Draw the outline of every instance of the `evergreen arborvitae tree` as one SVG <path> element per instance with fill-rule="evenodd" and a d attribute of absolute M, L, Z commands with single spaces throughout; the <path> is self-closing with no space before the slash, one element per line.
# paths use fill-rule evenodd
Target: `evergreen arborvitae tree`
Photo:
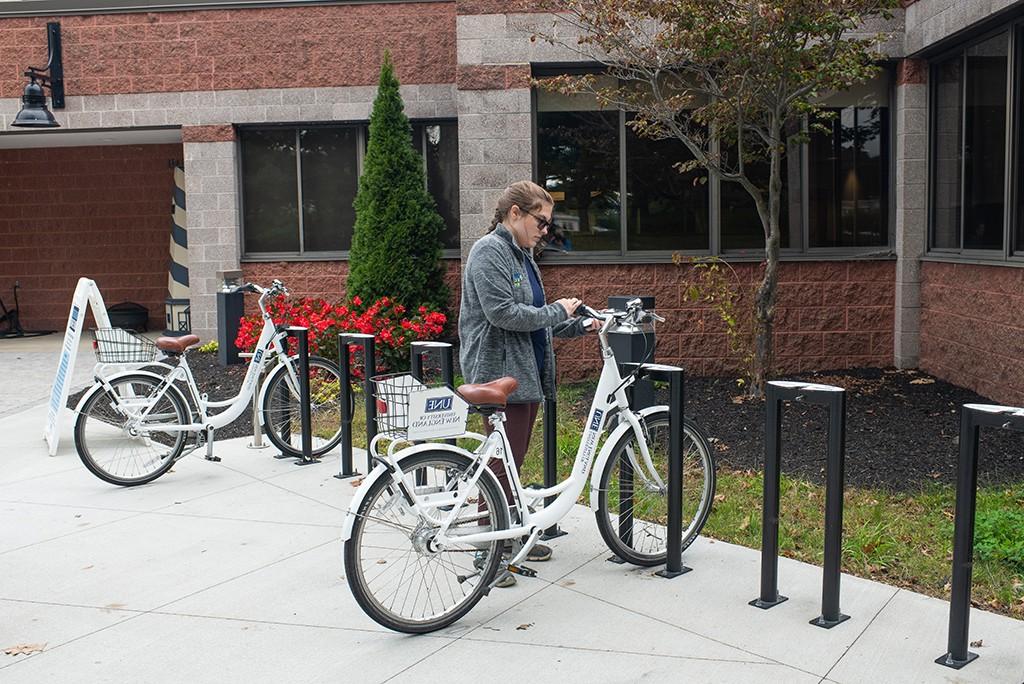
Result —
<path fill-rule="evenodd" d="M 390 54 L 385 52 L 377 94 L 370 119 L 368 147 L 354 205 L 356 216 L 351 252 L 347 292 L 349 297 L 360 296 L 365 302 L 387 296 L 413 310 L 421 305 L 447 312 L 449 293 L 444 281 L 441 260 L 441 239 L 445 223 L 437 211 L 435 201 L 426 189 L 422 157 L 413 149 L 411 127 L 405 112 Z"/>

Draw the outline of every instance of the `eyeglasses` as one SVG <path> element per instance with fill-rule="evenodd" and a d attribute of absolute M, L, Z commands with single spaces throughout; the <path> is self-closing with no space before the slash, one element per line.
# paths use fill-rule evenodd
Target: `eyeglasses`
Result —
<path fill-rule="evenodd" d="M 553 230 L 556 226 L 553 222 L 547 219 L 542 216 L 539 216 L 529 211 L 525 211 L 525 213 L 532 217 L 537 221 L 538 227 L 542 230 Z"/>

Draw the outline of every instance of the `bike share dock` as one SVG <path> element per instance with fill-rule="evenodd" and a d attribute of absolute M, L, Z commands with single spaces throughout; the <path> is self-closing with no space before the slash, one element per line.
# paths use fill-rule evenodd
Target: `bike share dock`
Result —
<path fill-rule="evenodd" d="M 569 535 L 553 540 L 554 560 L 535 566 L 540 576 L 492 593 L 463 620 L 435 635 L 411 638 L 378 628 L 356 605 L 341 575 L 339 530 L 354 489 L 351 480 L 338 480 L 336 454 L 304 469 L 247 450 L 248 438 L 219 442 L 220 463 L 205 462 L 200 451 L 152 485 L 132 488 L 109 487 L 88 473 L 75 455 L 70 421 L 63 422 L 60 451 L 51 459 L 39 432 L 47 407 L 40 405 L 0 419 L 0 574 L 0 681 L 11 684 L 47 681 L 144 682 L 479 682 L 497 663 L 522 662 L 531 682 L 620 682 L 689 680 L 704 682 L 1021 682 L 1024 678 L 1024 623 L 978 610 L 970 610 L 970 650 L 981 656 L 958 672 L 933 663 L 947 642 L 950 603 L 848 575 L 842 575 L 842 612 L 852 617 L 829 631 L 807 623 L 821 612 L 822 567 L 779 558 L 779 588 L 790 600 L 766 611 L 745 605 L 760 587 L 761 551 L 701 538 L 685 551 L 682 561 L 694 571 L 670 582 L 652 574 L 659 569 L 610 564 L 589 508 L 578 506 L 562 524 Z M 46 645 L 35 655 L 4 656 L 3 649 L 26 644 Z M 353 463 L 364 466 L 366 456 L 358 449 Z"/>

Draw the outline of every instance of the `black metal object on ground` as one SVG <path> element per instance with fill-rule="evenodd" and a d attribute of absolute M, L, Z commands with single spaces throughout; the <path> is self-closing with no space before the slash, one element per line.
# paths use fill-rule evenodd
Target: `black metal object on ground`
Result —
<path fill-rule="evenodd" d="M 239 329 L 241 319 L 244 315 L 244 292 L 237 289 L 230 291 L 221 290 L 216 293 L 217 309 L 217 340 L 218 344 L 217 353 L 219 363 L 223 366 L 239 364 L 243 361 L 239 355 L 240 351 L 235 344 Z"/>
<path fill-rule="evenodd" d="M 766 394 L 766 430 L 762 539 L 761 594 L 749 604 L 766 610 L 788 599 L 778 593 L 778 545 L 781 457 L 782 401 L 798 401 L 826 406 L 829 411 L 828 450 L 826 472 L 826 485 L 824 559 L 822 598 L 822 614 L 809 623 L 824 628 L 830 628 L 850 618 L 840 612 L 839 605 L 844 475 L 844 454 L 846 434 L 846 391 L 834 386 L 800 382 L 774 381 L 768 383 Z"/>
<path fill-rule="evenodd" d="M 958 670 L 979 656 L 969 651 L 969 619 L 972 573 L 980 430 L 982 426 L 1024 431 L 1024 408 L 979 404 L 964 404 L 961 410 L 961 418 L 955 514 L 949 627 L 946 653 L 936 659 L 936 663 Z"/>
<path fill-rule="evenodd" d="M 299 384 L 299 401 L 301 440 L 301 456 L 296 465 L 306 465 L 317 462 L 312 456 L 311 402 L 309 379 L 309 359 L 308 328 L 290 325 L 287 329 L 288 336 L 297 339 L 297 352 Z"/>
<path fill-rule="evenodd" d="M 343 333 L 338 336 L 339 362 L 341 384 L 339 395 L 341 410 L 342 431 L 340 465 L 339 473 L 334 477 L 342 479 L 358 474 L 353 465 L 352 438 L 351 426 L 353 418 L 354 402 L 351 390 L 351 370 L 350 353 L 352 348 L 362 348 L 364 361 L 364 389 L 367 441 L 367 475 L 372 468 L 369 449 L 370 443 L 376 435 L 376 403 L 373 383 L 371 379 L 376 371 L 375 348 L 375 339 L 373 335 L 360 333 Z"/>

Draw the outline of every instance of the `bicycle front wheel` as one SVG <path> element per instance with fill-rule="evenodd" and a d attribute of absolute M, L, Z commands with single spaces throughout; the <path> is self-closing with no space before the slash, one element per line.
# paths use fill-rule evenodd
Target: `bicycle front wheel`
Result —
<path fill-rule="evenodd" d="M 88 399 L 77 418 L 75 428 L 75 442 L 78 453 L 85 466 L 100 479 L 120 486 L 133 486 L 151 482 L 170 469 L 183 450 L 187 439 L 187 432 L 162 428 L 189 424 L 190 416 L 187 406 L 177 390 L 172 387 L 159 396 L 164 383 L 147 375 L 126 375 L 110 381 L 111 389 L 98 391 Z"/>
<path fill-rule="evenodd" d="M 508 511 L 504 494 L 489 470 L 485 470 L 470 491 L 464 492 L 469 483 L 463 479 L 470 471 L 473 461 L 465 455 L 442 451 L 433 451 L 408 457 L 400 463 L 404 472 L 417 472 L 415 490 L 416 497 L 443 497 L 445 492 L 458 492 L 466 495 L 454 523 L 449 527 L 447 535 L 452 542 L 441 550 L 432 543 L 437 529 L 421 519 L 411 510 L 392 475 L 385 474 L 373 482 L 357 513 L 351 537 L 344 545 L 344 561 L 347 580 L 356 601 L 369 617 L 389 629 L 407 633 L 425 633 L 444 628 L 464 616 L 484 595 L 499 567 L 503 542 L 458 543 L 457 536 L 508 528 Z M 432 510 L 439 516 L 451 514 L 451 507 L 441 506 Z"/>
<path fill-rule="evenodd" d="M 319 457 L 334 448 L 341 440 L 340 391 L 340 372 L 334 363 L 325 358 L 312 356 L 309 360 L 310 412 L 312 435 L 312 457 Z M 292 387 L 285 364 L 279 364 L 269 375 L 263 406 L 264 429 L 271 443 L 287 455 L 298 457 L 302 456 L 302 438 L 300 404 L 297 387 Z M 293 366 L 298 369 L 297 361 L 293 358 Z"/>
<path fill-rule="evenodd" d="M 635 565 L 650 566 L 665 563 L 667 556 L 668 470 L 669 440 L 669 414 L 667 410 L 652 414 L 645 419 L 651 463 L 645 462 L 633 431 L 625 433 L 615 445 L 601 475 L 598 501 L 597 522 L 601 535 L 612 552 L 622 559 Z M 715 468 L 710 445 L 697 427 L 685 420 L 682 448 L 683 474 L 682 529 L 681 549 L 686 549 L 696 538 L 704 525 L 711 510 L 715 488 Z"/>

